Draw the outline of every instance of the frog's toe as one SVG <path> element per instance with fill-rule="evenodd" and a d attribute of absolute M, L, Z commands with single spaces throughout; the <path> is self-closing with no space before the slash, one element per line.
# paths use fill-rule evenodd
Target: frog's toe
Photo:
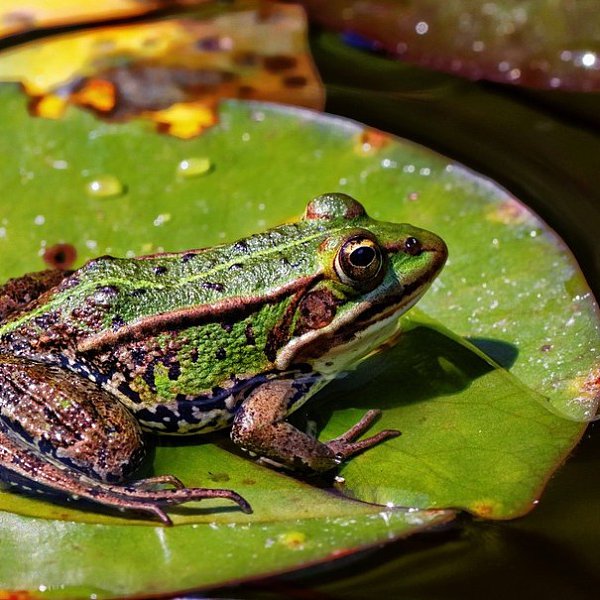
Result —
<path fill-rule="evenodd" d="M 366 450 L 384 441 L 401 435 L 401 432 L 397 430 L 383 430 L 375 435 L 359 441 L 354 441 L 367 430 L 380 415 L 382 411 L 376 410 L 369 410 L 361 419 L 361 420 L 343 434 L 325 444 L 334 454 L 338 462 L 342 462 L 348 458 Z"/>
<path fill-rule="evenodd" d="M 137 482 L 120 487 L 113 486 L 114 493 L 121 496 L 128 502 L 138 502 L 140 506 L 147 504 L 152 504 L 158 506 L 172 506 L 182 504 L 188 502 L 219 498 L 230 500 L 237 504 L 244 513 L 252 513 L 252 509 L 249 503 L 240 495 L 232 490 L 225 489 L 191 488 L 184 487 L 179 489 L 153 490 L 140 489 L 136 484 L 140 482 Z"/>
<path fill-rule="evenodd" d="M 125 501 L 120 501 L 117 505 L 122 512 L 129 510 L 148 514 L 152 517 L 156 517 L 166 526 L 172 526 L 173 524 L 172 520 L 160 506 L 151 502 L 143 503 L 133 501 L 129 502 Z M 111 506 L 109 503 L 107 506 Z"/>
<path fill-rule="evenodd" d="M 147 490 L 151 490 L 161 485 L 169 485 L 176 489 L 184 489 L 186 486 L 181 480 L 174 476 L 170 475 L 159 475 L 130 482 L 126 485 L 138 489 Z"/>

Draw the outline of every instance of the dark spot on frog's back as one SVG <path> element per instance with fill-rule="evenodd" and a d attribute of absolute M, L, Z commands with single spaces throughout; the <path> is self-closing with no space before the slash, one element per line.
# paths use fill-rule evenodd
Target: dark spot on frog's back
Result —
<path fill-rule="evenodd" d="M 248 323 L 245 328 L 244 332 L 246 340 L 246 343 L 251 346 L 255 346 L 256 342 L 255 336 L 252 324 Z"/>
<path fill-rule="evenodd" d="M 203 289 L 207 289 L 213 291 L 221 292 L 224 291 L 225 287 L 224 285 L 220 283 L 210 282 L 204 282 L 200 285 Z"/>
<path fill-rule="evenodd" d="M 236 242 L 235 242 L 233 246 L 233 250 L 243 253 L 247 253 L 249 250 L 248 244 L 247 244 L 246 240 L 240 240 Z"/>
<path fill-rule="evenodd" d="M 111 323 L 113 329 L 118 329 L 124 326 L 125 322 L 121 315 L 115 315 L 112 320 Z"/>
<path fill-rule="evenodd" d="M 106 307 L 110 306 L 112 302 L 118 295 L 118 288 L 115 286 L 101 286 L 96 289 L 90 299 L 94 305 L 102 307 Z"/>
<path fill-rule="evenodd" d="M 179 362 L 174 362 L 176 363 L 172 363 L 169 367 L 168 374 L 168 378 L 173 381 L 174 381 L 178 380 L 181 374 L 181 370 Z"/>
<path fill-rule="evenodd" d="M 160 266 L 156 266 L 153 268 L 153 272 L 157 275 L 162 275 L 166 274 L 168 270 L 166 266 L 162 265 L 158 265 Z"/>
<path fill-rule="evenodd" d="M 227 354 L 227 353 L 225 348 L 220 348 L 216 351 L 215 356 L 215 358 L 218 360 L 222 360 L 226 358 Z"/>
<path fill-rule="evenodd" d="M 182 263 L 186 263 L 193 259 L 194 255 L 195 257 L 197 253 L 189 252 L 182 255 L 181 260 Z"/>
<path fill-rule="evenodd" d="M 223 322 L 220 324 L 222 329 L 228 333 L 230 333 L 231 332 L 233 328 L 233 324 L 229 322 Z"/>
<path fill-rule="evenodd" d="M 155 358 L 151 363 L 146 366 L 146 367 L 141 373 L 142 378 L 148 386 L 151 391 L 155 391 L 155 370 L 156 362 Z"/>
<path fill-rule="evenodd" d="M 147 355 L 147 351 L 141 347 L 135 347 L 130 350 L 130 355 L 134 363 L 138 366 L 140 366 L 144 364 Z"/>

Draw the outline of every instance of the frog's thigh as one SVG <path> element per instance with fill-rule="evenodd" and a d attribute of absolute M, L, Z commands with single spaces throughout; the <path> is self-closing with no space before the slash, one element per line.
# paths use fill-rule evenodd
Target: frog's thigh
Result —
<path fill-rule="evenodd" d="M 144 454 L 142 433 L 136 420 L 118 400 L 89 381 L 78 375 L 59 368 L 17 357 L 0 355 L 0 428 L 6 431 L 14 442 L 41 458 L 45 456 L 54 462 L 73 467 L 95 478 L 109 482 L 120 481 L 138 466 Z"/>
<path fill-rule="evenodd" d="M 296 393 L 292 380 L 277 380 L 265 383 L 254 390 L 237 411 L 232 427 L 231 436 L 234 443 L 244 449 L 258 454 L 295 469 L 308 469 L 318 471 L 326 471 L 336 466 L 337 462 L 334 450 L 285 421 L 290 403 Z"/>
<path fill-rule="evenodd" d="M 48 290 L 57 285 L 66 277 L 71 273 L 70 272 L 56 269 L 27 274 L 21 277 L 12 279 L 0 286 L 0 322 L 2 322 L 11 314 L 22 308 Z"/>

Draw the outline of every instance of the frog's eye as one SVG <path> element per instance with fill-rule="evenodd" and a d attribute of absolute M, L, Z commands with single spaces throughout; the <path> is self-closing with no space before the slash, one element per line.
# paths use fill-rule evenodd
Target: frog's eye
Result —
<path fill-rule="evenodd" d="M 417 238 L 413 237 L 408 237 L 404 242 L 404 251 L 411 256 L 415 256 L 421 254 L 422 250 L 422 244 Z"/>
<path fill-rule="evenodd" d="M 383 272 L 382 268 L 384 261 L 380 247 L 373 239 L 360 235 L 348 239 L 340 248 L 335 259 L 335 270 L 339 278 L 343 283 L 363 287 L 375 287 L 379 282 Z"/>

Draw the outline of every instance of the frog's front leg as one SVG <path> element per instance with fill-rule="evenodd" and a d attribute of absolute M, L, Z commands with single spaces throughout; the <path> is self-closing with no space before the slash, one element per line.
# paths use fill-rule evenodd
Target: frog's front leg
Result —
<path fill-rule="evenodd" d="M 160 507 L 207 498 L 226 498 L 238 503 L 245 512 L 251 511 L 247 502 L 233 491 L 186 487 L 173 476 L 160 476 L 129 483 L 121 483 L 139 465 L 145 454 L 144 442 L 139 425 L 131 414 L 117 399 L 88 380 L 60 368 L 9 355 L 0 355 L 0 477 L 23 486 L 85 499 L 113 508 L 138 510 L 158 516 L 166 525 L 171 521 Z M 158 485 L 167 484 L 174 489 L 157 489 Z"/>
<path fill-rule="evenodd" d="M 231 437 L 236 445 L 295 470 L 308 470 L 323 472 L 332 469 L 348 458 L 400 433 L 395 430 L 384 430 L 373 436 L 359 441 L 354 441 L 372 425 L 379 415 L 381 411 L 369 410 L 358 423 L 342 435 L 327 442 L 323 443 L 285 421 L 290 403 L 296 392 L 293 380 L 284 380 L 268 381 L 254 390 L 238 409 L 232 427 Z"/>

